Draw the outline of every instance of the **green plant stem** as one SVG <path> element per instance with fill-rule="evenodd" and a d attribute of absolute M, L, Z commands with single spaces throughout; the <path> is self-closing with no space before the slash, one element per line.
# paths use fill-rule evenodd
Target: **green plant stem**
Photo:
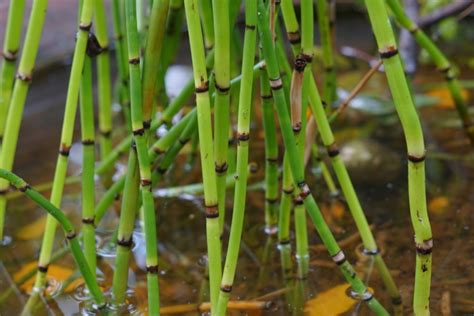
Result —
<path fill-rule="evenodd" d="M 206 212 L 206 227 L 209 267 L 211 302 L 211 311 L 216 311 L 217 300 L 219 293 L 219 287 L 221 275 L 221 255 L 220 232 L 216 178 L 214 163 L 213 140 L 212 134 L 210 106 L 209 85 L 206 66 L 201 24 L 199 17 L 197 0 L 185 0 L 185 7 L 189 38 L 191 50 L 196 96 L 196 103 L 198 115 L 198 127 L 199 133 L 202 175 L 205 188 L 204 193 L 204 199 Z"/>
<path fill-rule="evenodd" d="M 2 139 L 4 134 L 5 124 L 8 112 L 15 76 L 15 65 L 20 44 L 21 36 L 21 30 L 23 22 L 24 9 L 25 5 L 25 0 L 10 0 L 7 22 L 6 21 L 5 33 L 2 57 L 3 57 L 3 61 L 0 66 L 0 151 L 1 153 Z M 0 241 L 3 237 L 0 233 Z"/>
<path fill-rule="evenodd" d="M 369 16 L 383 62 L 388 82 L 405 135 L 408 154 L 408 177 L 409 201 L 412 224 L 415 232 L 416 262 L 413 310 L 415 315 L 429 315 L 429 306 L 431 275 L 431 263 L 433 242 L 430 223 L 427 212 L 425 184 L 425 150 L 422 129 L 404 73 L 401 59 L 398 52 L 392 28 L 389 22 L 388 14 L 383 0 L 366 1 Z"/>
<path fill-rule="evenodd" d="M 27 31 L 16 79 L 14 85 L 4 131 L 2 147 L 0 151 L 0 168 L 8 170 L 12 169 L 17 143 L 19 130 L 24 106 L 32 78 L 32 73 L 37 55 L 45 18 L 48 2 L 47 0 L 35 0 L 31 12 Z M 4 226 L 6 203 L 6 194 L 8 190 L 8 182 L 1 179 L 0 184 L 0 240 L 2 240 L 4 235 Z"/>
<path fill-rule="evenodd" d="M 386 0 L 397 21 L 412 34 L 419 45 L 426 50 L 440 72 L 444 74 L 446 82 L 457 111 L 463 123 L 464 129 L 472 144 L 474 144 L 474 126 L 471 119 L 466 102 L 461 92 L 461 87 L 458 80 L 456 71 L 451 63 L 443 53 L 435 44 L 424 31 L 419 28 L 417 24 L 406 15 L 398 0 Z"/>
<path fill-rule="evenodd" d="M 373 311 L 379 315 L 389 315 L 380 303 L 368 292 L 367 288 L 361 280 L 356 274 L 352 266 L 348 261 L 340 248 L 325 221 L 304 178 L 303 168 L 300 163 L 300 157 L 291 128 L 285 94 L 279 72 L 279 68 L 268 25 L 268 17 L 262 1 L 260 0 L 259 5 L 258 25 L 269 78 L 269 82 L 272 89 L 278 116 L 285 146 L 287 150 L 289 162 L 295 183 L 298 188 L 300 196 L 315 225 L 318 232 L 330 255 L 337 264 L 342 273 L 351 286 L 354 292 L 366 297 L 366 302 Z"/>
<path fill-rule="evenodd" d="M 205 47 L 208 51 L 214 48 L 215 41 L 213 11 L 213 0 L 202 0 L 198 2 L 199 6 L 199 12 L 201 16 L 202 22 L 202 27 L 204 35 Z"/>
<path fill-rule="evenodd" d="M 89 267 L 86 259 L 81 249 L 74 227 L 62 211 L 51 203 L 43 196 L 32 188 L 25 181 L 14 174 L 4 169 L 0 169 L 0 177 L 4 179 L 31 199 L 47 211 L 50 216 L 54 217 L 56 221 L 60 224 L 64 231 L 72 254 L 90 292 L 98 307 L 101 308 L 105 306 L 105 300 L 94 276 Z"/>
<path fill-rule="evenodd" d="M 136 145 L 140 176 L 140 187 L 144 220 L 144 228 L 146 243 L 146 257 L 148 304 L 148 311 L 150 315 L 158 315 L 160 305 L 159 296 L 158 273 L 157 239 L 156 228 L 156 222 L 154 202 L 151 190 L 151 172 L 149 154 L 148 156 L 147 135 L 144 125 L 142 109 L 142 93 L 140 63 L 140 44 L 137 26 L 136 0 L 126 0 L 126 24 L 128 43 L 129 77 L 130 81 L 131 111 L 133 140 L 134 139 Z"/>
<path fill-rule="evenodd" d="M 50 200 L 53 205 L 59 207 L 62 197 L 67 170 L 68 158 L 71 146 L 78 99 L 84 61 L 86 54 L 86 48 L 88 43 L 89 33 L 92 24 L 92 20 L 94 9 L 93 0 L 84 0 L 82 4 L 82 8 L 81 12 L 72 65 L 70 75 L 63 123 L 58 157 L 54 177 L 52 190 Z M 39 267 L 35 283 L 35 288 L 41 289 L 45 284 L 46 278 L 46 273 L 50 260 L 53 247 L 56 228 L 56 221 L 52 216 L 48 216 L 45 227 L 38 266 Z"/>
<path fill-rule="evenodd" d="M 255 56 L 257 32 L 256 33 L 257 11 L 257 5 L 256 1 L 250 0 L 246 0 L 245 5 L 245 20 L 246 26 L 244 39 L 244 43 L 242 67 L 242 82 L 240 90 L 238 113 L 237 132 L 237 165 L 235 181 L 233 212 L 227 252 L 221 284 L 219 297 L 216 310 L 214 315 L 222 316 L 226 315 L 227 305 L 234 282 L 243 229 L 247 187 L 247 177 L 250 131 L 250 116 L 252 100 L 253 84 L 253 71 L 252 67 Z"/>
<path fill-rule="evenodd" d="M 80 103 L 81 125 L 82 136 L 81 139 L 83 148 L 82 169 L 82 215 L 84 252 L 88 263 L 94 278 L 96 277 L 96 245 L 94 219 L 95 189 L 94 173 L 95 157 L 95 142 L 94 117 L 92 83 L 92 71 L 91 60 L 88 55 L 84 61 L 84 68 L 81 82 L 80 95 Z"/>

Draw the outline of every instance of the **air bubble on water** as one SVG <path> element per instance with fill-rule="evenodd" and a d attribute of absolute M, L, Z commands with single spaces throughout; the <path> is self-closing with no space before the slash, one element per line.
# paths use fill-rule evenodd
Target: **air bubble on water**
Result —
<path fill-rule="evenodd" d="M 199 257 L 198 262 L 197 260 L 198 265 L 202 267 L 206 267 L 208 263 L 208 257 L 205 255 L 201 255 L 203 256 Z"/>

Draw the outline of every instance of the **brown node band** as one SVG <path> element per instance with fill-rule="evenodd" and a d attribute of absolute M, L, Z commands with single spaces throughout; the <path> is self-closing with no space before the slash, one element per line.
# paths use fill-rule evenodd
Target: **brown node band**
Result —
<path fill-rule="evenodd" d="M 215 83 L 215 86 L 216 90 L 223 94 L 227 94 L 229 91 L 231 87 L 230 86 L 224 87 L 220 86 L 219 84 Z"/>
<path fill-rule="evenodd" d="M 144 119 L 143 124 L 144 129 L 149 129 L 151 125 L 151 120 L 145 120 Z"/>
<path fill-rule="evenodd" d="M 398 50 L 396 46 L 395 45 L 391 45 L 384 48 L 379 51 L 379 54 L 382 59 L 387 59 L 392 57 L 398 54 Z"/>
<path fill-rule="evenodd" d="M 281 77 L 277 77 L 279 78 L 269 79 L 269 81 L 270 85 L 273 90 L 278 90 L 282 88 L 283 87 L 283 83 L 282 82 Z"/>
<path fill-rule="evenodd" d="M 293 201 L 295 205 L 303 205 L 303 200 L 300 196 L 296 196 L 298 197 L 295 197 Z"/>
<path fill-rule="evenodd" d="M 292 189 L 283 189 L 283 192 L 286 194 L 292 194 L 294 192 L 294 188 L 290 188 Z"/>
<path fill-rule="evenodd" d="M 59 154 L 65 157 L 68 157 L 70 152 L 70 149 L 71 147 L 63 143 L 60 146 L 59 150 Z"/>
<path fill-rule="evenodd" d="M 290 240 L 288 239 L 283 239 L 285 240 L 280 240 L 279 243 L 281 245 L 286 245 L 290 244 Z"/>
<path fill-rule="evenodd" d="M 131 235 L 130 238 L 128 240 L 122 239 L 118 239 L 117 241 L 117 245 L 128 248 L 131 248 L 133 244 L 133 239 Z"/>
<path fill-rule="evenodd" d="M 123 39 L 123 35 L 121 34 L 117 34 L 113 36 L 113 39 L 117 41 L 119 41 Z"/>
<path fill-rule="evenodd" d="M 27 75 L 20 72 L 19 71 L 16 75 L 16 77 L 17 79 L 22 81 L 26 83 L 31 83 L 32 79 L 32 76 L 31 75 Z"/>
<path fill-rule="evenodd" d="M 70 231 L 72 232 L 68 232 L 66 236 L 67 239 L 70 240 L 75 238 L 76 236 L 76 235 L 75 231 Z"/>
<path fill-rule="evenodd" d="M 251 30 L 255 30 L 256 28 L 256 26 L 254 25 L 246 24 L 245 27 L 246 29 Z"/>
<path fill-rule="evenodd" d="M 225 162 L 221 165 L 217 165 L 216 163 L 215 168 L 215 172 L 218 173 L 225 173 L 227 171 L 228 167 L 228 166 L 227 162 Z"/>
<path fill-rule="evenodd" d="M 447 73 L 445 76 L 445 80 L 450 81 L 456 79 L 456 75 L 455 74 Z"/>
<path fill-rule="evenodd" d="M 102 131 L 101 129 L 100 134 L 104 137 L 109 138 L 111 136 L 112 132 L 111 130 L 106 131 Z"/>
<path fill-rule="evenodd" d="M 302 200 L 303 200 L 308 196 L 310 195 L 310 190 L 307 184 L 304 184 L 306 185 L 300 187 L 301 191 L 299 195 Z"/>
<path fill-rule="evenodd" d="M 86 24 L 80 23 L 79 28 L 80 30 L 84 31 L 89 32 L 89 30 L 90 30 L 92 26 L 92 22 L 88 23 L 90 24 Z"/>
<path fill-rule="evenodd" d="M 417 254 L 424 255 L 428 255 L 432 253 L 433 244 L 433 240 L 432 239 L 428 239 L 430 240 L 423 241 L 423 243 L 416 244 L 416 250 Z"/>
<path fill-rule="evenodd" d="M 89 31 L 87 45 L 86 50 L 86 54 L 91 58 L 93 58 L 97 56 L 103 52 L 104 50 L 99 43 L 97 38 L 94 33 L 90 32 Z"/>
<path fill-rule="evenodd" d="M 7 188 L 5 189 L 1 189 L 0 191 L 0 195 L 6 195 L 8 193 L 9 189 Z"/>
<path fill-rule="evenodd" d="M 239 142 L 242 141 L 248 141 L 250 137 L 249 133 L 237 133 L 237 139 Z"/>
<path fill-rule="evenodd" d="M 259 167 L 258 163 L 254 162 L 250 162 L 248 167 L 250 172 L 251 173 L 253 174 L 257 172 L 259 168 Z"/>
<path fill-rule="evenodd" d="M 152 266 L 147 266 L 146 269 L 147 273 L 154 274 L 158 274 L 159 268 L 159 266 L 158 265 L 154 265 Z"/>
<path fill-rule="evenodd" d="M 294 67 L 297 72 L 303 72 L 307 64 L 306 60 L 300 55 L 298 55 L 294 63 Z"/>
<path fill-rule="evenodd" d="M 132 131 L 133 135 L 137 136 L 141 136 L 144 135 L 144 128 L 140 128 Z"/>
<path fill-rule="evenodd" d="M 152 181 L 149 179 L 141 179 L 140 182 L 141 186 L 147 186 L 151 185 Z"/>
<path fill-rule="evenodd" d="M 261 99 L 265 100 L 269 100 L 273 98 L 274 97 L 270 94 L 268 95 L 261 95 Z"/>
<path fill-rule="evenodd" d="M 17 57 L 17 51 L 12 51 L 8 50 L 3 53 L 4 60 L 11 62 L 12 62 L 16 61 Z"/>
<path fill-rule="evenodd" d="M 295 124 L 292 128 L 293 132 L 296 134 L 298 134 L 301 130 L 301 122 L 299 122 Z"/>
<path fill-rule="evenodd" d="M 81 141 L 82 145 L 86 146 L 90 145 L 94 145 L 95 143 L 96 142 L 92 139 L 86 139 Z"/>
<path fill-rule="evenodd" d="M 85 224 L 90 224 L 88 225 L 94 224 L 95 217 L 94 219 L 94 217 L 91 217 L 87 218 L 82 218 L 82 223 Z"/>
<path fill-rule="evenodd" d="M 415 26 L 409 29 L 409 32 L 412 34 L 414 34 L 419 31 L 419 29 L 418 25 L 415 25 Z"/>
<path fill-rule="evenodd" d="M 140 58 L 138 57 L 133 57 L 135 58 L 130 58 L 128 62 L 130 63 L 128 64 L 134 65 L 138 65 L 140 62 Z"/>
<path fill-rule="evenodd" d="M 451 65 L 449 63 L 447 66 L 440 68 L 438 68 L 438 71 L 442 73 L 449 73 L 447 72 L 451 69 Z"/>
<path fill-rule="evenodd" d="M 314 56 L 310 55 L 304 53 L 301 53 L 300 56 L 300 58 L 304 59 L 307 63 L 311 63 L 313 58 L 313 57 Z"/>
<path fill-rule="evenodd" d="M 165 151 L 162 149 L 156 146 L 157 147 L 153 147 L 153 151 L 158 155 L 160 155 L 164 153 Z"/>
<path fill-rule="evenodd" d="M 215 218 L 219 217 L 218 206 L 218 204 L 214 204 L 212 205 L 206 205 L 205 208 L 205 212 L 206 218 Z"/>
<path fill-rule="evenodd" d="M 379 254 L 380 253 L 379 249 L 372 249 L 372 250 L 365 248 L 363 248 L 362 253 L 365 255 L 370 256 L 374 256 Z"/>
<path fill-rule="evenodd" d="M 298 29 L 297 31 L 291 32 L 287 32 L 287 36 L 290 43 L 293 44 L 297 44 L 301 42 L 301 39 L 300 34 Z"/>
<path fill-rule="evenodd" d="M 328 66 L 324 68 L 325 72 L 331 72 L 335 69 L 331 66 Z"/>
<path fill-rule="evenodd" d="M 209 81 L 206 80 L 206 81 L 201 82 L 201 85 L 195 88 L 195 92 L 198 93 L 203 93 L 208 91 L 209 89 Z"/>
<path fill-rule="evenodd" d="M 269 158 L 265 159 L 268 161 L 266 162 L 272 163 L 276 163 L 278 162 L 278 158 L 267 157 Z"/>
<path fill-rule="evenodd" d="M 394 305 L 400 305 L 402 304 L 402 300 L 401 297 L 395 297 L 391 299 L 391 303 Z"/>
<path fill-rule="evenodd" d="M 333 157 L 337 157 L 335 156 L 339 155 L 339 150 L 337 144 L 335 142 L 328 146 L 327 145 L 327 150 L 328 156 L 332 158 Z"/>
<path fill-rule="evenodd" d="M 156 171 L 161 174 L 162 174 L 166 173 L 167 169 L 168 168 L 158 167 L 157 166 Z"/>
<path fill-rule="evenodd" d="M 221 288 L 220 288 L 222 292 L 229 293 L 232 291 L 232 285 L 221 285 Z"/>
<path fill-rule="evenodd" d="M 332 257 L 333 261 L 338 265 L 342 265 L 346 260 L 346 258 L 342 250 L 341 250 L 338 252 L 333 256 Z"/>
<path fill-rule="evenodd" d="M 408 158 L 408 160 L 413 163 L 419 163 L 424 161 L 426 157 L 426 156 L 424 153 L 422 156 L 410 155 L 409 153 Z"/>
<path fill-rule="evenodd" d="M 29 189 L 31 189 L 31 186 L 27 183 L 24 184 L 24 185 L 18 188 L 19 191 L 24 192 L 25 192 Z"/>
<path fill-rule="evenodd" d="M 188 141 L 189 143 L 190 138 L 188 137 L 189 138 L 181 139 L 183 138 L 178 139 L 178 140 L 181 145 L 185 145 Z"/>
<path fill-rule="evenodd" d="M 276 204 L 278 202 L 278 198 L 267 198 L 265 199 L 267 203 L 272 204 Z"/>
<path fill-rule="evenodd" d="M 39 272 L 46 273 L 48 271 L 49 265 L 44 266 L 40 265 L 37 266 Z"/>

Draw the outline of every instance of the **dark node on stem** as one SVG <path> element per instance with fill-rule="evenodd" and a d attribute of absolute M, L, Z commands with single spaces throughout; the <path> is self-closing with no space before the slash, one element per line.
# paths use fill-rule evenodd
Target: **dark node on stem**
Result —
<path fill-rule="evenodd" d="M 327 106 L 327 102 L 323 100 L 321 102 L 324 108 L 328 107 Z"/>
<path fill-rule="evenodd" d="M 228 168 L 228 165 L 225 161 L 223 164 L 219 165 L 216 162 L 215 167 L 215 171 L 217 174 L 221 174 L 226 172 Z"/>
<path fill-rule="evenodd" d="M 87 146 L 94 145 L 95 143 L 96 142 L 92 139 L 86 139 L 81 141 L 82 145 Z"/>
<path fill-rule="evenodd" d="M 31 75 L 27 75 L 20 72 L 19 71 L 16 75 L 16 77 L 17 79 L 22 81 L 26 83 L 31 83 L 32 79 L 32 76 Z"/>
<path fill-rule="evenodd" d="M 248 168 L 250 172 L 250 173 L 254 174 L 258 171 L 259 165 L 258 167 L 258 163 L 254 162 L 250 162 L 248 166 Z"/>
<path fill-rule="evenodd" d="M 75 231 L 71 231 L 67 233 L 66 236 L 67 239 L 70 240 L 74 239 L 76 236 L 76 235 Z"/>
<path fill-rule="evenodd" d="M 93 225 L 94 223 L 95 217 L 88 217 L 90 218 L 84 217 L 86 218 L 82 218 L 82 223 L 88 225 Z"/>
<path fill-rule="evenodd" d="M 272 99 L 272 95 L 270 94 L 268 95 L 261 95 L 261 99 L 265 100 L 269 100 Z"/>
<path fill-rule="evenodd" d="M 390 45 L 386 47 L 385 47 L 380 50 L 379 49 L 379 54 L 382 59 L 387 59 L 392 57 L 398 54 L 398 50 L 396 46 L 394 45 Z"/>
<path fill-rule="evenodd" d="M 154 274 L 158 274 L 159 268 L 159 266 L 158 265 L 154 265 L 152 266 L 147 266 L 146 269 L 147 273 Z"/>
<path fill-rule="evenodd" d="M 81 23 L 80 22 L 79 29 L 83 31 L 89 32 L 92 26 L 92 22 L 91 22 L 87 24 Z"/>
<path fill-rule="evenodd" d="M 117 34 L 113 36 L 113 39 L 116 41 L 121 41 L 123 39 L 123 35 L 121 34 Z"/>
<path fill-rule="evenodd" d="M 59 150 L 59 154 L 65 157 L 68 157 L 70 152 L 70 149 L 71 147 L 63 143 L 61 143 Z"/>
<path fill-rule="evenodd" d="M 299 196 L 298 196 L 294 198 L 293 201 L 295 205 L 303 205 L 303 199 Z"/>
<path fill-rule="evenodd" d="M 402 300 L 401 297 L 397 296 L 397 297 L 392 298 L 391 302 L 393 306 L 394 305 L 400 305 L 402 304 Z"/>
<path fill-rule="evenodd" d="M 44 266 L 40 265 L 38 265 L 38 271 L 40 271 L 42 273 L 47 273 L 49 266 L 49 265 Z"/>
<path fill-rule="evenodd" d="M 27 183 L 24 184 L 20 187 L 17 189 L 22 192 L 26 192 L 29 189 L 31 189 L 31 186 Z"/>
<path fill-rule="evenodd" d="M 106 131 L 100 130 L 100 132 L 101 136 L 106 138 L 110 138 L 111 136 L 112 131 L 110 130 Z"/>
<path fill-rule="evenodd" d="M 378 250 L 380 249 L 371 249 L 363 248 L 362 253 L 365 255 L 369 256 L 373 256 L 378 255 L 380 251 Z"/>
<path fill-rule="evenodd" d="M 144 129 L 149 129 L 151 125 L 151 120 L 145 120 L 144 119 L 143 124 Z"/>
<path fill-rule="evenodd" d="M 328 66 L 324 68 L 325 72 L 330 73 L 328 72 L 332 72 L 334 68 L 332 66 Z"/>
<path fill-rule="evenodd" d="M 232 146 L 236 144 L 236 139 L 232 137 L 233 138 L 229 138 L 228 143 L 229 146 Z"/>
<path fill-rule="evenodd" d="M 153 151 L 158 155 L 160 155 L 164 153 L 165 151 L 159 147 L 158 146 L 154 146 L 156 147 L 153 147 Z"/>
<path fill-rule="evenodd" d="M 269 164 L 274 164 L 278 163 L 278 158 L 269 157 L 266 159 Z"/>
<path fill-rule="evenodd" d="M 144 135 L 144 128 L 140 128 L 132 131 L 133 135 L 137 136 L 141 136 Z"/>
<path fill-rule="evenodd" d="M 301 38 L 300 35 L 299 30 L 297 30 L 293 32 L 287 32 L 287 36 L 290 43 L 291 44 L 296 45 L 294 44 L 299 44 L 301 42 Z"/>
<path fill-rule="evenodd" d="M 205 205 L 205 212 L 206 218 L 218 218 L 219 216 L 218 208 L 218 204 L 215 204 L 211 205 Z"/>
<path fill-rule="evenodd" d="M 298 122 L 294 124 L 292 128 L 293 132 L 296 134 L 298 134 L 301 130 L 301 122 Z"/>
<path fill-rule="evenodd" d="M 269 81 L 270 85 L 273 90 L 278 90 L 282 88 L 283 86 L 282 81 L 280 77 L 272 79 L 269 79 Z"/>
<path fill-rule="evenodd" d="M 278 202 L 278 198 L 266 198 L 266 202 L 269 204 L 276 204 Z"/>
<path fill-rule="evenodd" d="M 151 185 L 152 181 L 149 179 L 141 179 L 140 182 L 141 186 L 143 186 L 143 187 Z"/>
<path fill-rule="evenodd" d="M 188 141 L 189 143 L 190 138 L 189 137 L 187 138 L 179 138 L 178 140 L 181 145 L 185 145 Z"/>
<path fill-rule="evenodd" d="M 216 90 L 222 94 L 228 94 L 229 91 L 231 87 L 229 86 L 226 87 L 220 86 L 216 81 L 215 86 Z"/>
<path fill-rule="evenodd" d="M 5 189 L 1 189 L 0 191 L 0 195 L 6 195 L 8 193 L 9 189 L 7 188 Z"/>
<path fill-rule="evenodd" d="M 195 92 L 198 93 L 203 93 L 208 91 L 209 89 L 209 81 L 205 80 L 207 81 L 202 81 L 200 86 L 195 87 Z"/>
<path fill-rule="evenodd" d="M 223 284 L 222 286 L 221 284 L 221 291 L 226 293 L 230 293 L 232 290 L 232 285 L 227 285 Z"/>
<path fill-rule="evenodd" d="M 285 194 L 289 194 L 290 195 L 294 192 L 294 188 L 293 187 L 289 189 L 284 188 L 283 191 Z"/>
<path fill-rule="evenodd" d="M 447 66 L 440 68 L 438 68 L 438 71 L 442 73 L 446 73 L 444 74 L 448 73 L 451 68 L 451 66 L 449 63 Z"/>
<path fill-rule="evenodd" d="M 413 163 L 419 163 L 424 161 L 426 157 L 426 156 L 424 153 L 422 156 L 410 155 L 409 153 L 408 158 L 408 160 Z"/>
<path fill-rule="evenodd" d="M 302 53 L 298 56 L 306 61 L 306 63 L 311 63 L 313 58 L 313 57 L 314 56 L 310 55 L 303 53 Z"/>
<path fill-rule="evenodd" d="M 338 252 L 333 256 L 332 255 L 332 260 L 338 265 L 342 265 L 346 260 L 346 258 L 342 250 L 341 250 Z"/>
<path fill-rule="evenodd" d="M 290 244 L 290 240 L 288 239 L 282 239 L 284 240 L 280 240 L 279 243 L 279 244 L 283 246 L 286 245 Z"/>
<path fill-rule="evenodd" d="M 140 61 L 140 58 L 138 57 L 133 57 L 135 58 L 130 58 L 129 60 L 129 64 L 134 65 L 139 65 Z"/>
<path fill-rule="evenodd" d="M 412 34 L 414 34 L 419 31 L 419 29 L 418 25 L 417 25 L 413 26 L 413 27 L 409 29 L 409 32 Z"/>
<path fill-rule="evenodd" d="M 311 195 L 310 194 L 310 191 L 309 186 L 305 183 L 303 182 L 299 184 L 299 186 L 301 191 L 299 195 L 303 201 L 307 196 Z"/>
<path fill-rule="evenodd" d="M 256 29 L 256 27 L 257 26 L 253 25 L 246 24 L 245 27 L 246 29 L 251 30 L 252 30 L 252 31 Z"/>
<path fill-rule="evenodd" d="M 133 239 L 131 235 L 130 238 L 128 240 L 122 239 L 118 239 L 117 241 L 117 245 L 127 248 L 131 248 L 133 244 Z"/>
<path fill-rule="evenodd" d="M 164 168 L 160 166 L 158 167 L 157 167 L 156 171 L 160 174 L 165 174 L 167 170 L 167 168 Z"/>
<path fill-rule="evenodd" d="M 328 146 L 327 145 L 327 150 L 328 156 L 332 158 L 337 156 L 338 154 L 339 156 L 339 150 L 337 145 L 335 142 Z"/>
<path fill-rule="evenodd" d="M 99 42 L 98 42 L 97 38 L 94 33 L 90 32 L 89 31 L 87 45 L 86 50 L 86 54 L 91 58 L 93 58 L 97 56 L 103 52 L 103 48 L 101 47 Z"/>
<path fill-rule="evenodd" d="M 416 250 L 417 254 L 424 255 L 428 255 L 432 253 L 433 244 L 433 240 L 431 239 L 427 240 L 422 242 L 424 243 L 417 243 L 416 246 Z"/>
<path fill-rule="evenodd" d="M 17 51 L 12 51 L 8 50 L 4 52 L 3 55 L 5 61 L 12 62 L 16 61 L 17 57 Z"/>
<path fill-rule="evenodd" d="M 448 72 L 447 74 L 446 72 L 445 79 L 445 80 L 450 81 L 456 79 L 456 75 L 450 72 Z"/>
<path fill-rule="evenodd" d="M 248 141 L 250 137 L 249 133 L 245 133 L 245 132 L 243 133 L 237 133 L 237 138 L 238 142 L 244 141 Z"/>

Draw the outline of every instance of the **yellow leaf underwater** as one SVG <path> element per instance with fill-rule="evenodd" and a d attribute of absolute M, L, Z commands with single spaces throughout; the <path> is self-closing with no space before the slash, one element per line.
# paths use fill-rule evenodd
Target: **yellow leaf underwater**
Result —
<path fill-rule="evenodd" d="M 440 214 L 444 213 L 449 205 L 449 200 L 448 198 L 444 196 L 439 196 L 441 197 L 437 197 L 430 200 L 428 206 L 428 210 L 432 213 L 436 214 Z"/>
<path fill-rule="evenodd" d="M 357 301 L 349 297 L 346 293 L 349 286 L 348 284 L 342 284 L 320 293 L 314 298 L 306 302 L 304 310 L 305 316 L 332 316 L 339 315 L 348 311 L 357 303 Z M 372 292 L 372 288 L 368 290 Z"/>
<path fill-rule="evenodd" d="M 16 232 L 16 237 L 21 240 L 32 240 L 39 239 L 43 234 L 47 217 L 46 215 L 40 217 L 33 222 L 23 227 Z"/>
<path fill-rule="evenodd" d="M 74 271 L 72 269 L 58 265 L 50 264 L 48 268 L 48 277 L 52 278 L 61 283 L 71 277 Z M 21 269 L 13 274 L 13 278 L 16 283 L 25 276 L 29 272 L 37 266 L 37 261 L 33 261 L 22 266 Z M 35 273 L 34 275 L 21 285 L 20 288 L 27 293 L 31 292 L 35 279 Z M 64 292 L 70 292 L 74 290 L 77 286 L 83 283 L 82 278 L 78 278 L 69 284 L 68 285 Z"/>
<path fill-rule="evenodd" d="M 453 108 L 455 107 L 450 91 L 446 88 L 438 88 L 440 89 L 435 89 L 427 92 L 426 94 L 429 96 L 438 98 L 437 106 L 438 106 L 442 108 Z M 461 94 L 464 100 L 468 99 L 469 95 L 469 93 L 466 89 L 462 89 Z"/>

